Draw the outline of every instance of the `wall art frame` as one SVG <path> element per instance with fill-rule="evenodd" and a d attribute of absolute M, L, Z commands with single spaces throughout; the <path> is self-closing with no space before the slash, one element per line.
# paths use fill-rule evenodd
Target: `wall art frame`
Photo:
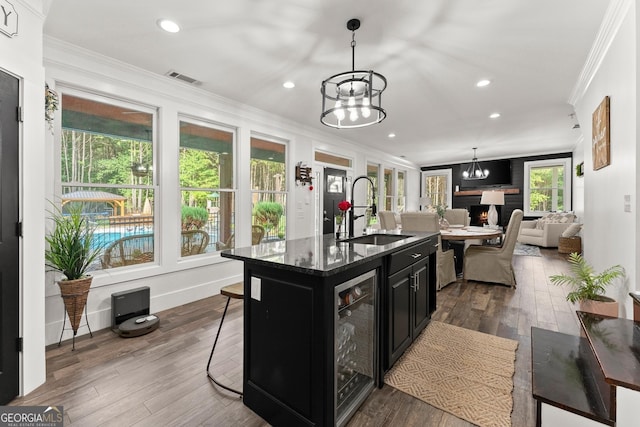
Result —
<path fill-rule="evenodd" d="M 609 165 L 611 161 L 610 157 L 610 96 L 605 96 L 592 115 L 592 147 L 593 169 L 598 170 Z"/>

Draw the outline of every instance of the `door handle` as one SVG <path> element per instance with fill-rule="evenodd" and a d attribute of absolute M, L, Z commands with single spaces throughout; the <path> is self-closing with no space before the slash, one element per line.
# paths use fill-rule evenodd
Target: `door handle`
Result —
<path fill-rule="evenodd" d="M 414 253 L 410 255 L 412 256 L 411 257 L 414 259 L 420 258 L 423 255 L 420 253 Z"/>

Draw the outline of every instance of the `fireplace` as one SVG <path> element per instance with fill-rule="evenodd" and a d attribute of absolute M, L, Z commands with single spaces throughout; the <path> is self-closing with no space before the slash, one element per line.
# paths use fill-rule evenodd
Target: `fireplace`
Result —
<path fill-rule="evenodd" d="M 475 226 L 482 226 L 487 224 L 487 220 L 489 207 L 488 205 L 471 205 L 469 209 L 470 217 L 470 225 Z M 498 220 L 497 224 L 501 225 L 501 206 L 497 204 L 496 208 L 498 215 Z"/>

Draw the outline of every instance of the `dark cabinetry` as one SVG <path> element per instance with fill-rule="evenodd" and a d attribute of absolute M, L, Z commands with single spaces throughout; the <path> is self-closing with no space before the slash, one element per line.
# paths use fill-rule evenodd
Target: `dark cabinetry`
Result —
<path fill-rule="evenodd" d="M 388 278 L 386 287 L 387 295 L 387 344 L 385 353 L 385 370 L 391 367 L 429 322 L 432 313 L 435 309 L 435 247 L 430 240 L 390 255 L 388 261 Z"/>

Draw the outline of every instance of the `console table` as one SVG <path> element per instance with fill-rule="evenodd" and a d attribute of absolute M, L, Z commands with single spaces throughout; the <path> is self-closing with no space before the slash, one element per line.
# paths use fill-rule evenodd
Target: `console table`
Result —
<path fill-rule="evenodd" d="M 604 316 L 583 312 L 576 312 L 585 337 L 579 337 L 532 327 L 532 394 L 537 403 L 537 426 L 573 425 L 614 425 L 622 427 L 637 425 L 637 409 L 640 403 L 640 323 L 629 319 Z"/>

